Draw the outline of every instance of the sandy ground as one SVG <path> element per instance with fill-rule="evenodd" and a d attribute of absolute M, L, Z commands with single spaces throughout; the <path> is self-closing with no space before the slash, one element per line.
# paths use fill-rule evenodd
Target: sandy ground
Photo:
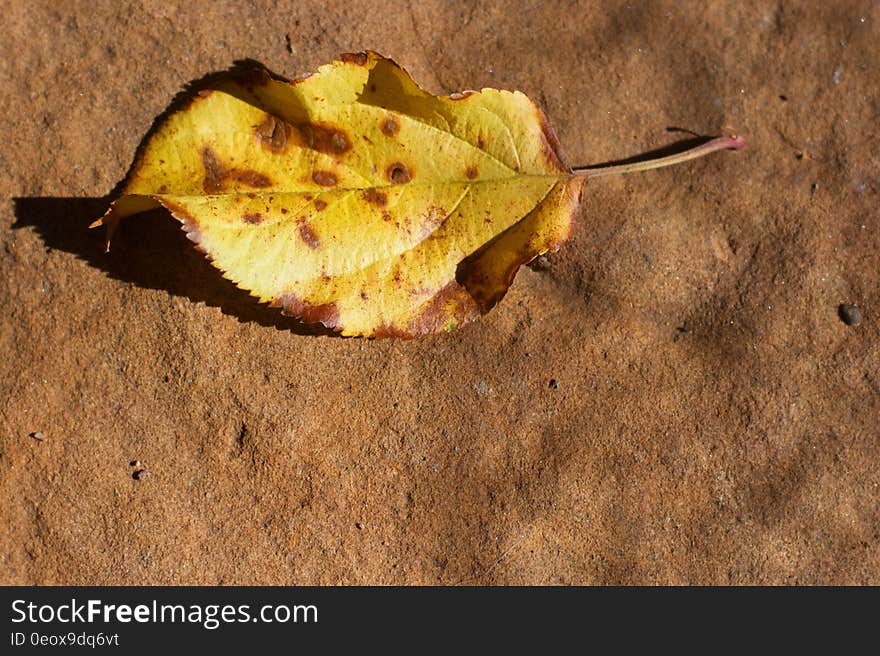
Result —
<path fill-rule="evenodd" d="M 49 2 L 13 0 L 0 13 L 0 196 L 0 583 L 76 584 L 598 583 L 880 583 L 880 77 L 880 3 L 860 2 L 359 3 Z M 250 300 L 208 266 L 166 214 L 155 213 L 124 223 L 110 256 L 102 255 L 102 236 L 85 226 L 107 206 L 103 198 L 124 177 L 141 138 L 185 83 L 249 57 L 288 77 L 300 75 L 344 52 L 369 48 L 391 55 L 434 93 L 485 87 L 521 89 L 545 107 L 571 165 L 597 163 L 637 154 L 679 139 L 670 126 L 710 135 L 730 125 L 749 139 L 750 148 L 667 170 L 589 183 L 575 236 L 562 250 L 521 274 L 495 311 L 458 332 L 416 341 L 344 339 L 313 334 Z M 858 304 L 863 322 L 849 327 L 837 315 L 841 303 Z M 135 480 L 135 460 L 150 473 Z"/>

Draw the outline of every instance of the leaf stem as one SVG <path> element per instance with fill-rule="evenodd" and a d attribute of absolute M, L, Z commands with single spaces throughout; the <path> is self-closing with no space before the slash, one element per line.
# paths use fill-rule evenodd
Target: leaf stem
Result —
<path fill-rule="evenodd" d="M 659 168 L 681 163 L 704 156 L 717 151 L 727 149 L 740 149 L 746 145 L 745 139 L 734 135 L 714 138 L 696 147 L 672 155 L 644 161 L 605 166 L 592 166 L 580 167 L 572 169 L 573 174 L 589 178 L 609 175 L 622 174 Z"/>

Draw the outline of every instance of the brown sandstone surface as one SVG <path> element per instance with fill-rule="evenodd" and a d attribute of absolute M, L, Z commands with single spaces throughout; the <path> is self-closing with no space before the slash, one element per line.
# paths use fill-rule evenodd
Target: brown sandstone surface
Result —
<path fill-rule="evenodd" d="M 880 583 L 880 74 L 880 5 L 873 2 L 400 2 L 14 2 L 0 13 L 0 309 L 0 584 Z M 85 227 L 107 207 L 101 199 L 121 180 L 150 125 L 185 83 L 249 57 L 286 76 L 299 76 L 345 52 L 369 48 L 390 55 L 434 93 L 486 87 L 521 89 L 546 109 L 570 164 L 597 163 L 637 154 L 679 139 L 669 126 L 710 135 L 729 125 L 749 139 L 749 147 L 671 169 L 589 182 L 575 235 L 559 252 L 520 272 L 510 292 L 492 313 L 449 335 L 411 341 L 347 339 L 311 334 L 222 281 L 166 214 L 154 213 L 124 222 L 110 256 L 102 254 L 102 235 Z M 848 327 L 837 315 L 841 303 L 858 304 L 863 321 Z"/>

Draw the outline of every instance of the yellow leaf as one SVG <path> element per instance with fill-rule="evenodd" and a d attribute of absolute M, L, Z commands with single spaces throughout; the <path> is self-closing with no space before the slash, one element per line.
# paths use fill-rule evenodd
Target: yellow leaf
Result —
<path fill-rule="evenodd" d="M 308 322 L 319 322 L 346 335 L 414 337 L 454 328 L 489 310 L 504 295 L 519 267 L 568 239 L 586 178 L 596 175 L 657 165 L 652 163 L 595 170 L 566 168 L 559 155 L 557 141 L 542 112 L 522 93 L 488 89 L 445 97 L 428 95 L 392 60 L 371 52 L 346 56 L 304 79 L 283 81 L 262 70 L 201 93 L 165 121 L 146 143 L 119 198 L 96 224 L 108 226 L 108 242 L 122 217 L 160 206 L 166 207 L 222 274 L 258 298 Z M 742 145 L 735 138 L 702 147 L 706 151 Z"/>

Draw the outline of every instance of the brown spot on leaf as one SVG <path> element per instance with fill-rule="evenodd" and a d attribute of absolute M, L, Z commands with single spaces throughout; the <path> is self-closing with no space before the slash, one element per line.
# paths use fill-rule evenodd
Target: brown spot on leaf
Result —
<path fill-rule="evenodd" d="M 393 184 L 404 184 L 408 182 L 412 179 L 412 175 L 406 166 L 400 162 L 394 162 L 387 167 L 386 172 L 387 177 Z"/>
<path fill-rule="evenodd" d="M 319 322 L 330 329 L 338 329 L 342 327 L 340 321 L 338 308 L 335 303 L 317 304 L 312 304 L 299 298 L 293 294 L 284 294 L 272 305 L 281 307 L 283 314 L 300 318 L 303 322 L 312 323 Z"/>
<path fill-rule="evenodd" d="M 262 222 L 263 218 L 262 214 L 258 213 L 250 213 L 243 215 L 242 220 L 246 223 L 254 225 L 260 224 Z"/>
<path fill-rule="evenodd" d="M 451 100 L 456 101 L 464 100 L 477 92 L 470 90 L 466 90 L 461 92 L 454 92 L 447 97 Z"/>
<path fill-rule="evenodd" d="M 272 185 L 271 179 L 265 175 L 249 169 L 241 170 L 236 169 L 230 172 L 230 176 L 242 183 L 248 186 L 256 188 L 265 188 Z"/>
<path fill-rule="evenodd" d="M 319 199 L 314 202 L 314 206 L 316 211 L 320 212 L 327 208 L 327 203 L 323 200 Z"/>
<path fill-rule="evenodd" d="M 297 126 L 304 146 L 322 153 L 333 155 L 340 155 L 352 149 L 352 144 L 347 134 L 342 130 L 329 124 L 311 123 L 303 123 Z"/>
<path fill-rule="evenodd" d="M 222 163 L 211 148 L 207 146 L 202 149 L 202 161 L 205 172 L 203 183 L 203 188 L 206 193 L 216 193 L 222 190 L 223 186 L 223 182 L 226 176 L 226 172 Z"/>
<path fill-rule="evenodd" d="M 425 335 L 456 327 L 473 319 L 479 315 L 479 308 L 466 289 L 453 280 L 442 288 L 438 290 L 409 323 L 406 330 L 411 336 Z"/>
<path fill-rule="evenodd" d="M 383 121 L 381 125 L 381 129 L 382 133 L 389 137 L 393 137 L 398 133 L 400 129 L 400 125 L 396 119 L 392 116 L 387 116 Z"/>
<path fill-rule="evenodd" d="M 477 178 L 480 174 L 476 165 L 471 165 L 466 169 L 465 174 L 467 178 L 472 180 Z"/>
<path fill-rule="evenodd" d="M 364 66 L 368 60 L 368 56 L 366 52 L 360 52 L 358 53 L 345 53 L 341 55 L 341 60 L 346 63 L 354 64 L 360 66 Z"/>
<path fill-rule="evenodd" d="M 292 128 L 289 124 L 281 119 L 271 115 L 267 115 L 266 119 L 255 129 L 255 135 L 262 146 L 275 153 L 279 153 L 284 151 Z"/>
<path fill-rule="evenodd" d="M 280 118 L 272 115 L 267 115 L 263 122 L 255 128 L 255 136 L 262 146 L 275 153 L 281 153 L 285 151 L 290 143 L 291 136 L 298 135 L 301 146 L 323 153 L 333 155 L 341 155 L 353 148 L 351 142 L 346 132 L 335 126 L 326 123 L 306 122 L 294 126 Z"/>
<path fill-rule="evenodd" d="M 477 140 L 477 147 L 482 150 L 484 150 L 486 145 L 486 143 L 483 137 L 484 136 L 479 136 Z"/>
<path fill-rule="evenodd" d="M 281 208 L 280 210 L 281 214 L 286 214 L 288 213 L 288 209 L 286 208 Z"/>
<path fill-rule="evenodd" d="M 203 183 L 203 189 L 210 194 L 224 190 L 226 181 L 233 180 L 250 187 L 257 188 L 265 188 L 272 185 L 272 180 L 264 174 L 248 169 L 227 169 L 210 146 L 205 146 L 202 151 L 202 161 L 205 172 Z"/>
<path fill-rule="evenodd" d="M 316 249 L 320 246 L 320 239 L 317 234 L 308 222 L 304 221 L 300 223 L 298 228 L 300 236 L 309 248 Z"/>
<path fill-rule="evenodd" d="M 387 195 L 384 193 L 373 188 L 369 188 L 363 192 L 363 198 L 369 203 L 381 207 L 385 207 L 387 204 Z"/>
<path fill-rule="evenodd" d="M 320 170 L 314 172 L 312 175 L 312 179 L 316 184 L 327 187 L 334 186 L 339 182 L 335 174 L 329 171 Z"/>

